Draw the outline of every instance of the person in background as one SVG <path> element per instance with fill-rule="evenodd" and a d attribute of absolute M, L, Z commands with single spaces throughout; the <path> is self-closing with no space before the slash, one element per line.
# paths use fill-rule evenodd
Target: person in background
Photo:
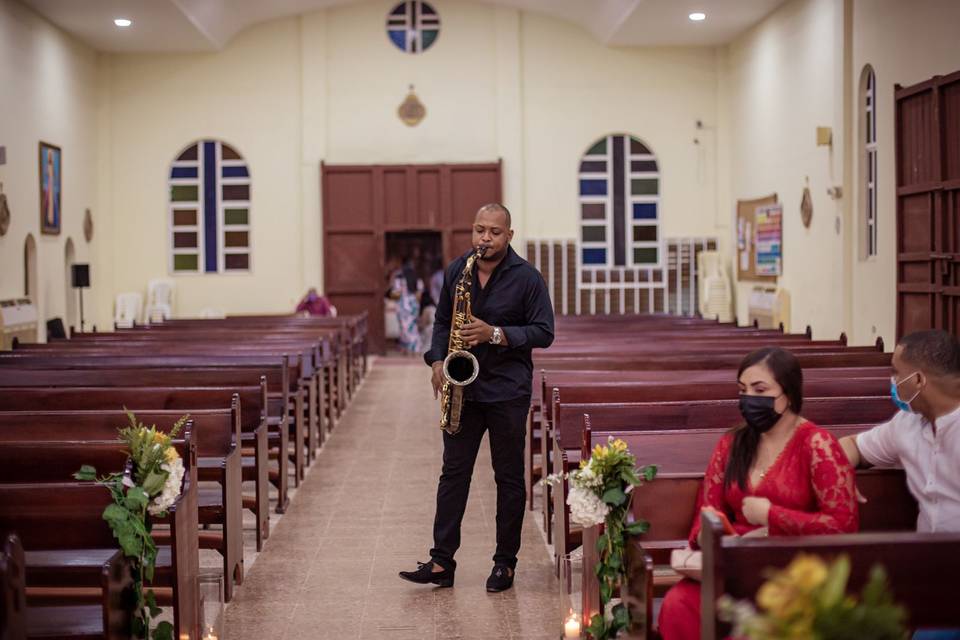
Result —
<path fill-rule="evenodd" d="M 404 261 L 403 266 L 399 273 L 395 276 L 390 296 L 397 301 L 397 308 L 396 312 L 400 333 L 397 344 L 405 355 L 418 355 L 421 350 L 421 339 L 419 323 L 420 311 L 420 302 L 424 289 L 423 281 L 416 274 L 412 261 L 408 259 Z"/>
<path fill-rule="evenodd" d="M 311 287 L 296 308 L 296 313 L 306 313 L 312 316 L 318 316 L 325 317 L 333 315 L 333 309 L 326 297 L 319 295 L 315 287 Z"/>
<path fill-rule="evenodd" d="M 436 303 L 440 298 L 444 280 L 444 265 L 442 257 L 436 257 L 433 262 L 432 267 L 432 273 L 429 282 L 429 291 L 431 299 Z"/>

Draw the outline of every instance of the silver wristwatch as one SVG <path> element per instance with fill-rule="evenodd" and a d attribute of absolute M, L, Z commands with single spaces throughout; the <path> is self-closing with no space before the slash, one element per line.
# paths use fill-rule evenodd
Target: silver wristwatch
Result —
<path fill-rule="evenodd" d="M 502 343 L 503 335 L 502 330 L 498 327 L 493 327 L 493 334 L 489 342 L 494 345 L 499 345 Z"/>

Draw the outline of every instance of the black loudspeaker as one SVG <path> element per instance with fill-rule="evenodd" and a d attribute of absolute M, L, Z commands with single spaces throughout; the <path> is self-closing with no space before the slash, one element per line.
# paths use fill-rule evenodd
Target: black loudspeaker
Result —
<path fill-rule="evenodd" d="M 66 339 L 67 337 L 64 325 L 62 319 L 58 317 L 46 321 L 46 323 L 48 340 L 55 339 Z"/>
<path fill-rule="evenodd" d="M 71 266 L 72 270 L 72 288 L 90 288 L 90 277 L 89 264 L 74 264 Z"/>

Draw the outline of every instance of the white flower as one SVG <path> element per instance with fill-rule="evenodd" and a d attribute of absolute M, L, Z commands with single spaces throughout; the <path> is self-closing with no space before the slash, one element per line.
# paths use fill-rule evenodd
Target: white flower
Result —
<path fill-rule="evenodd" d="M 175 502 L 180 495 L 183 477 L 185 473 L 185 469 L 181 458 L 177 456 L 170 461 L 161 464 L 161 469 L 167 472 L 168 475 L 161 492 L 151 503 L 148 507 L 149 514 L 156 516 L 165 513 Z"/>
<path fill-rule="evenodd" d="M 578 486 L 571 486 L 566 502 L 570 506 L 571 520 L 585 527 L 594 526 L 603 523 L 610 509 L 593 491 Z"/>
<path fill-rule="evenodd" d="M 571 472 L 570 477 L 571 484 L 574 486 L 589 489 L 596 489 L 602 487 L 604 483 L 603 477 L 594 472 L 591 464 L 587 464 L 584 468 Z"/>

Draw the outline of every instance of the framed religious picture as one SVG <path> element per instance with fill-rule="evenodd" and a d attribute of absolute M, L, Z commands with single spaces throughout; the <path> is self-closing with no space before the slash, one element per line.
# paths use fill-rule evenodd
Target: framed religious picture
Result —
<path fill-rule="evenodd" d="M 56 235 L 60 234 L 62 213 L 61 200 L 61 177 L 62 167 L 61 148 L 47 143 L 39 142 L 39 175 L 40 197 L 40 224 L 41 234 Z"/>

